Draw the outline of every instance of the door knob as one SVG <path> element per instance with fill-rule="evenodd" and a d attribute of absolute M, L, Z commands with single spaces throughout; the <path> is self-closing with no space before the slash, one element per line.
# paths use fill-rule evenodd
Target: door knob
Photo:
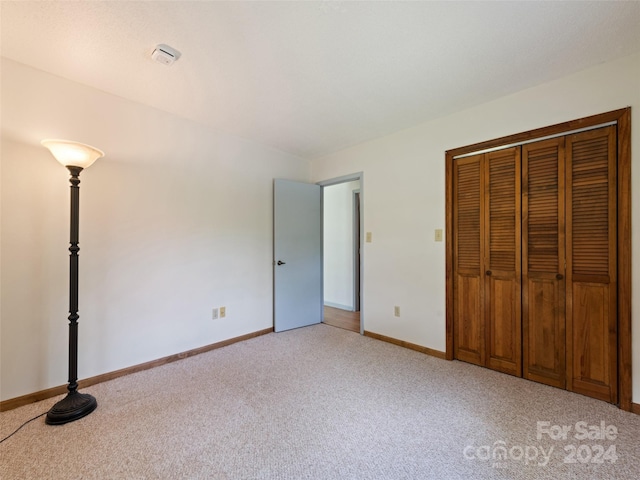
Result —
<path fill-rule="evenodd" d="M 277 263 L 277 265 L 280 265 L 278 266 L 283 265 L 287 263 L 280 260 L 278 260 Z"/>
<path fill-rule="evenodd" d="M 557 281 L 558 280 L 562 280 L 563 279 L 563 275 L 560 273 L 559 272 L 556 276 Z"/>
<path fill-rule="evenodd" d="M 491 270 L 488 270 L 485 272 L 487 276 L 491 276 L 492 274 Z"/>

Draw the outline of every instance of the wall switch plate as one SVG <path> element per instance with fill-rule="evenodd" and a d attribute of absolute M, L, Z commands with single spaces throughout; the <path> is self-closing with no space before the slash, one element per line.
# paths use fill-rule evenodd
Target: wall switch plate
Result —
<path fill-rule="evenodd" d="M 400 307 L 398 306 L 394 306 L 394 316 L 396 317 L 400 317 Z"/>
<path fill-rule="evenodd" d="M 226 307 L 222 306 L 224 307 L 220 307 L 220 318 L 224 318 L 226 315 Z"/>
<path fill-rule="evenodd" d="M 219 318 L 219 313 L 218 308 L 213 308 L 212 311 L 212 319 L 214 320 Z"/>
<path fill-rule="evenodd" d="M 438 242 L 442 242 L 443 240 L 443 230 L 441 229 L 436 229 L 435 232 L 435 241 Z"/>
<path fill-rule="evenodd" d="M 366 232 L 366 243 L 371 243 L 372 241 L 372 232 Z"/>

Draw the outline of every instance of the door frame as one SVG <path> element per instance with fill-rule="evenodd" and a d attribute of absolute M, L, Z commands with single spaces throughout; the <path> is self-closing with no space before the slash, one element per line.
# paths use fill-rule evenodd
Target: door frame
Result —
<path fill-rule="evenodd" d="M 445 194 L 446 244 L 446 358 L 452 361 L 454 356 L 453 293 L 453 244 L 452 240 L 453 224 L 452 210 L 453 206 L 453 168 L 454 158 L 497 148 L 526 143 L 552 136 L 556 136 L 579 130 L 593 128 L 603 124 L 614 122 L 617 128 L 617 183 L 618 221 L 617 230 L 618 254 L 617 258 L 618 278 L 617 284 L 618 302 L 618 376 L 619 409 L 640 413 L 640 405 L 632 403 L 632 353 L 631 280 L 631 107 L 625 108 L 511 135 L 450 150 L 445 152 Z"/>
<path fill-rule="evenodd" d="M 361 243 L 361 224 L 360 220 L 361 202 L 361 189 L 357 189 L 352 192 L 353 226 L 353 257 L 354 287 L 353 303 L 355 312 L 359 312 L 361 308 L 361 286 L 360 281 L 361 277 L 360 272 L 361 252 L 362 254 Z"/>
<path fill-rule="evenodd" d="M 360 184 L 359 190 L 360 194 L 360 246 L 360 267 L 358 272 L 360 281 L 360 334 L 364 336 L 364 317 L 365 317 L 363 305 L 364 305 L 364 244 L 363 246 L 364 236 L 363 232 L 364 226 L 364 172 L 356 172 L 358 173 L 349 174 L 329 179 L 316 182 L 321 187 L 321 215 L 324 223 L 324 187 L 345 183 L 358 180 Z M 324 265 L 324 226 L 322 226 L 321 231 L 322 238 L 321 241 L 323 265 Z M 324 302 L 324 266 L 322 270 L 322 298 Z"/>

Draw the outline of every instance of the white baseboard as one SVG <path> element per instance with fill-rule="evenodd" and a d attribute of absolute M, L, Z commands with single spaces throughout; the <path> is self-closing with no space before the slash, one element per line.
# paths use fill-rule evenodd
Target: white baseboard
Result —
<path fill-rule="evenodd" d="M 353 306 L 340 304 L 327 301 L 325 301 L 324 304 L 326 306 L 349 311 L 353 312 L 354 310 Z"/>

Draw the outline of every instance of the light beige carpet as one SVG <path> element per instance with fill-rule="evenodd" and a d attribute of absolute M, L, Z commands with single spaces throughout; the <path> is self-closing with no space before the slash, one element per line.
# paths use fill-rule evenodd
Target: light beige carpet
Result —
<path fill-rule="evenodd" d="M 441 360 L 324 324 L 283 333 L 271 334 L 82 390 L 97 397 L 99 408 L 84 419 L 62 426 L 47 426 L 40 417 L 0 445 L 0 479 L 14 479 L 394 479 L 640 479 L 640 418 L 603 402 L 459 362 Z M 56 398 L 0 414 L 0 437 L 5 437 L 26 420 L 49 409 Z M 582 430 L 598 436 L 604 423 L 604 438 L 582 438 Z M 565 439 L 560 436 L 563 426 L 569 428 Z"/>

